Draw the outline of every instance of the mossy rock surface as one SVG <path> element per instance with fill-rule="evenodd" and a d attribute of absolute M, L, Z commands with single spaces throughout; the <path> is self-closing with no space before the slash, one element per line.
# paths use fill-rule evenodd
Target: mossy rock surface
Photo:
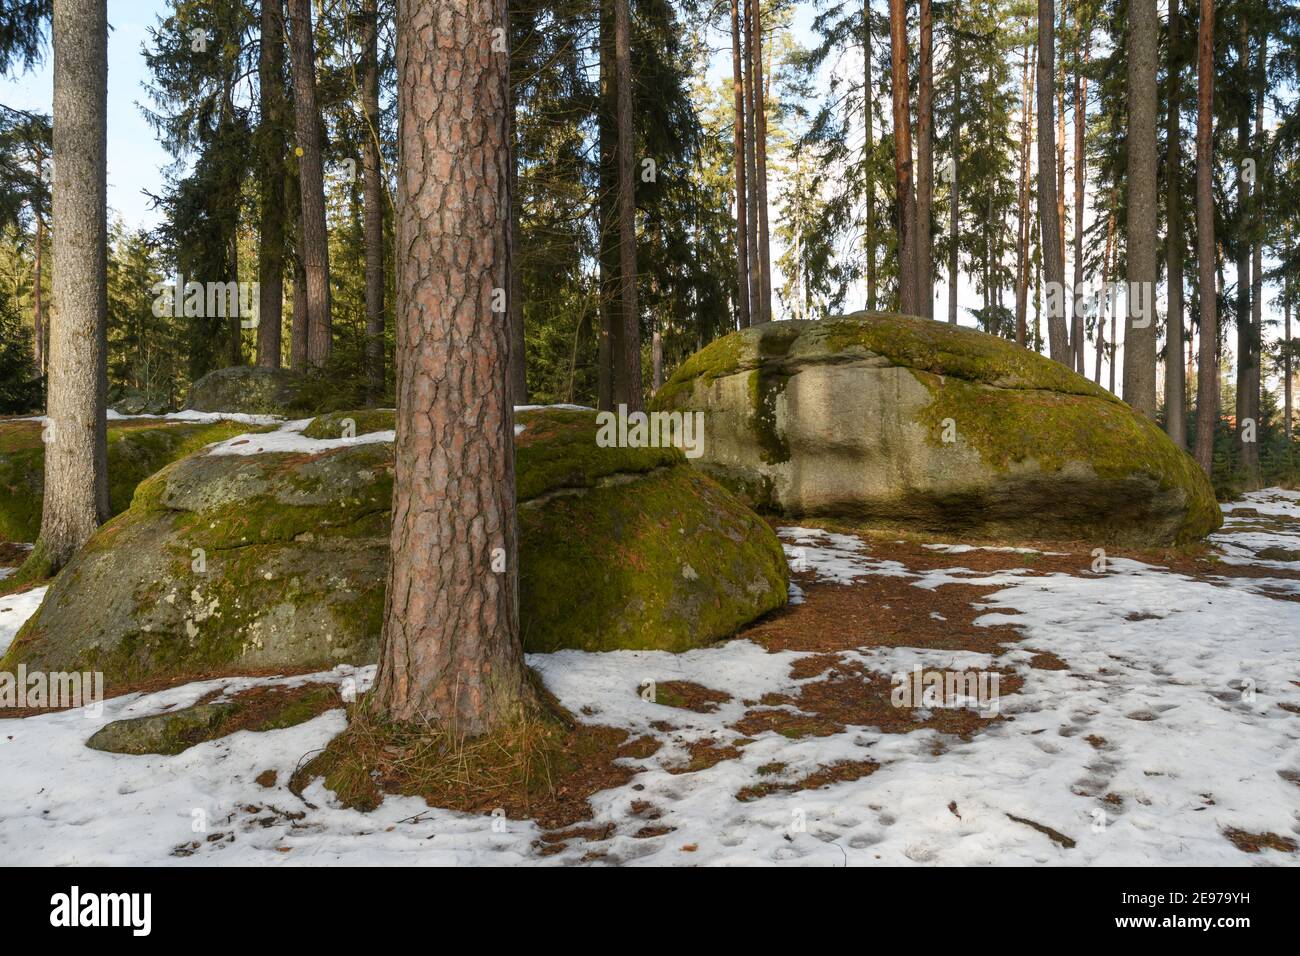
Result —
<path fill-rule="evenodd" d="M 110 420 L 108 430 L 108 469 L 111 513 L 115 515 L 127 509 L 138 483 L 168 463 L 190 454 L 207 444 L 223 440 L 250 430 L 248 425 L 225 421 L 204 424 L 162 419 Z M 44 445 L 41 437 L 43 425 L 38 421 L 9 420 L 0 422 L 0 541 L 31 542 L 36 540 L 40 526 L 44 481 Z"/>
<path fill-rule="evenodd" d="M 375 442 L 329 447 L 319 453 L 197 454 L 178 460 L 139 485 L 131 508 L 107 524 L 54 581 L 38 613 L 21 629 L 0 667 L 103 671 L 110 689 L 134 681 L 373 663 L 377 658 L 386 580 L 392 486 L 392 444 Z M 787 600 L 788 574 L 780 543 L 767 524 L 724 488 L 689 467 L 676 449 L 598 449 L 594 413 L 542 408 L 519 414 L 523 430 L 516 438 L 520 536 L 521 625 L 527 650 L 642 648 L 681 650 L 725 637 Z"/>
<path fill-rule="evenodd" d="M 201 743 L 228 735 L 239 730 L 263 732 L 296 726 L 326 711 L 341 706 L 341 698 L 333 685 L 309 684 L 298 687 L 266 687 L 228 698 L 202 702 L 180 709 L 159 714 L 113 721 L 99 729 L 86 743 L 89 748 L 106 752 L 134 755 L 158 754 L 175 755 Z"/>
<path fill-rule="evenodd" d="M 336 439 L 358 435 L 395 430 L 396 422 L 396 414 L 394 409 L 360 409 L 353 411 L 337 411 L 318 416 L 311 421 L 302 432 L 305 436 L 318 439 Z"/>
<path fill-rule="evenodd" d="M 192 410 L 208 412 L 232 412 L 255 414 L 291 415 L 301 380 L 300 376 L 288 370 L 251 366 L 235 366 L 210 372 L 193 383 L 185 407 Z"/>
<path fill-rule="evenodd" d="M 705 413 L 704 452 L 692 462 L 755 505 L 790 516 L 827 515 L 931 532 L 1013 539 L 1083 539 L 1122 544 L 1159 545 L 1196 539 L 1218 528 L 1223 520 L 1209 482 L 1190 456 L 1174 446 L 1163 432 L 1110 393 L 1060 364 L 1000 338 L 942 322 L 882 313 L 860 313 L 821 322 L 772 322 L 725 336 L 685 361 L 654 397 L 652 409 Z"/>

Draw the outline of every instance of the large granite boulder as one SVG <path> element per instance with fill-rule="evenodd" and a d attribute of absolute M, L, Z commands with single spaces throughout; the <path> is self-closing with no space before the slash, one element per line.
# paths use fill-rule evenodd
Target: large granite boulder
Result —
<path fill-rule="evenodd" d="M 170 462 L 191 453 L 209 443 L 220 441 L 249 430 L 249 426 L 228 421 L 201 423 L 162 419 L 119 419 L 108 422 L 108 470 L 111 512 L 116 515 L 128 507 L 138 483 Z M 0 420 L 0 541 L 33 542 L 40 528 L 44 482 L 44 443 L 42 439 L 43 423 L 37 419 Z"/>
<path fill-rule="evenodd" d="M 206 412 L 230 412 L 292 416 L 293 407 L 302 383 L 300 376 L 288 370 L 251 366 L 235 366 L 209 372 L 192 384 L 186 405 L 187 409 Z"/>
<path fill-rule="evenodd" d="M 929 532 L 1008 538 L 1081 539 L 1137 545 L 1160 545 L 1198 538 L 1217 528 L 1223 519 L 1202 469 L 1158 428 L 1117 398 L 1064 366 L 998 337 L 940 322 L 888 314 L 861 313 L 836 320 L 765 323 L 717 340 L 683 363 L 653 399 L 654 410 L 704 413 L 704 443 L 696 465 L 759 507 L 789 515 L 842 516 Z"/>
<path fill-rule="evenodd" d="M 319 668 L 375 661 L 383 613 L 392 481 L 391 416 L 356 413 L 320 419 L 319 438 L 283 433 L 242 437 L 177 461 L 140 485 L 130 509 L 102 528 L 52 585 L 41 607 L 15 639 L 0 668 L 104 671 L 109 686 L 145 679 Z M 543 409 L 521 413 L 516 440 L 519 506 L 521 627 L 527 650 L 643 648 L 685 650 L 717 639 L 786 602 L 788 574 L 780 543 L 766 523 L 729 492 L 690 467 L 676 448 L 599 448 L 594 413 Z M 328 437 L 336 427 L 361 439 Z"/>

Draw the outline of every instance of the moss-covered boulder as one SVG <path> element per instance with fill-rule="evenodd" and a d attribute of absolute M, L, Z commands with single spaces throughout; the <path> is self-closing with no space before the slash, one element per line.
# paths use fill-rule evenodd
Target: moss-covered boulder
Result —
<path fill-rule="evenodd" d="M 105 526 L 54 581 L 40 609 L 18 634 L 0 668 L 25 663 L 30 670 L 101 670 L 112 687 L 147 679 L 322 668 L 377 659 L 386 573 L 392 480 L 391 442 L 349 443 L 327 440 L 301 452 L 234 454 L 205 450 L 171 464 L 138 486 L 131 508 Z M 519 509 L 521 627 L 528 650 L 643 648 L 682 650 L 724 637 L 787 600 L 787 570 L 780 543 L 766 523 L 729 492 L 688 466 L 673 448 L 598 448 L 594 413 L 545 409 L 521 413 L 516 441 Z"/>
<path fill-rule="evenodd" d="M 233 412 L 253 414 L 291 415 L 302 379 L 290 370 L 248 366 L 236 366 L 211 371 L 193 383 L 185 407 L 192 410 L 208 412 Z"/>
<path fill-rule="evenodd" d="M 652 409 L 705 413 L 703 453 L 694 463 L 759 507 L 790 515 L 833 515 L 932 532 L 1006 538 L 1081 539 L 1136 545 L 1159 545 L 1198 538 L 1217 528 L 1223 519 L 1203 471 L 1158 428 L 1111 394 L 1062 365 L 1000 338 L 945 323 L 889 314 L 860 313 L 821 322 L 766 323 L 722 338 L 689 358 L 654 397 Z"/>
<path fill-rule="evenodd" d="M 205 424 L 161 419 L 110 420 L 108 430 L 108 464 L 111 510 L 114 515 L 127 509 L 139 482 L 172 461 L 189 454 L 209 443 L 220 441 L 250 430 L 248 425 L 225 421 Z M 0 541 L 29 542 L 36 540 L 40 525 L 44 480 L 44 447 L 41 421 L 29 419 L 0 420 Z"/>

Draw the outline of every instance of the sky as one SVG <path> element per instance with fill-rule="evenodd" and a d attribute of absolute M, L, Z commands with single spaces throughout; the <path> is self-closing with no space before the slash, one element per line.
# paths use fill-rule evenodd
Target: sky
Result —
<path fill-rule="evenodd" d="M 173 162 L 140 111 L 139 104 L 148 102 L 148 71 L 141 51 L 149 30 L 171 6 L 166 0 L 109 0 L 108 145 L 108 200 L 111 218 L 118 215 L 128 227 L 155 227 L 162 219 L 146 194 L 162 192 L 165 169 Z M 47 49 L 46 61 L 21 76 L 0 77 L 0 101 L 15 108 L 50 112 L 52 100 L 52 62 Z M 983 304 L 969 278 L 963 274 L 958 279 L 959 323 L 974 326 L 968 310 Z M 797 43 L 812 44 L 813 4 L 805 2 L 795 7 L 791 28 Z M 717 52 L 709 74 L 720 78 L 731 74 L 729 34 L 717 32 L 710 38 Z M 935 288 L 935 314 L 942 318 L 947 312 L 947 272 L 942 263 L 936 263 Z M 865 283 L 859 282 L 851 288 L 845 305 L 849 311 L 860 307 L 865 299 Z M 784 251 L 774 232 L 771 242 L 775 290 L 785 281 L 775 262 Z M 840 69 L 860 69 L 860 51 L 848 50 Z M 1264 309 L 1266 322 L 1281 318 L 1271 301 L 1274 293 L 1266 290 Z M 770 183 L 770 210 L 778 209 L 780 182 Z M 1265 330 L 1266 340 L 1278 338 L 1277 330 Z M 1091 371 L 1094 359 L 1090 343 L 1087 368 Z M 1101 381 L 1107 382 L 1108 365 L 1104 362 Z M 780 304 L 774 297 L 774 308 L 780 316 Z M 1093 207 L 1089 193 L 1089 217 Z M 1163 311 L 1163 297 L 1157 305 Z"/>

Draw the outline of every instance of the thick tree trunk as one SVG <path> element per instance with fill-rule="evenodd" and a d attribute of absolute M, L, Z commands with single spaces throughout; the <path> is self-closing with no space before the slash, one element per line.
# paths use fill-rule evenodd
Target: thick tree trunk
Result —
<path fill-rule="evenodd" d="M 384 344 L 385 330 L 384 295 L 385 288 L 383 234 L 383 189 L 381 177 L 378 44 L 377 0 L 363 0 L 361 12 L 361 94 L 366 126 L 363 132 L 363 224 L 365 255 L 366 359 L 369 393 L 373 402 L 384 394 L 385 380 Z"/>
<path fill-rule="evenodd" d="M 917 150 L 918 169 L 916 178 L 917 198 L 916 225 L 917 273 L 917 302 L 921 316 L 932 319 L 934 310 L 933 271 L 933 250 L 931 224 L 933 181 L 932 105 L 933 87 L 933 32 L 930 0 L 920 0 Z"/>
<path fill-rule="evenodd" d="M 1071 356 L 1064 308 L 1064 271 L 1056 177 L 1052 173 L 1056 168 L 1055 124 L 1053 116 L 1055 101 L 1054 34 L 1054 0 L 1038 0 L 1038 58 L 1037 69 L 1038 161 L 1038 193 L 1039 239 L 1044 277 L 1047 287 L 1045 299 L 1050 355 L 1053 360 L 1069 365 Z"/>
<path fill-rule="evenodd" d="M 260 231 L 258 257 L 259 304 L 256 340 L 256 365 L 277 369 L 281 363 L 283 280 L 285 245 L 285 143 L 286 107 L 284 94 L 283 65 L 284 49 L 282 0 L 261 0 L 260 42 L 258 68 L 261 105 L 259 144 Z"/>
<path fill-rule="evenodd" d="M 306 274 L 306 290 L 308 329 L 307 363 L 315 368 L 323 367 L 329 360 L 332 344 L 331 293 L 321 143 L 321 121 L 316 92 L 314 45 L 311 21 L 311 0 L 288 0 L 296 132 L 298 144 L 301 217 L 300 249 Z"/>
<path fill-rule="evenodd" d="M 1253 212 L 1250 186 L 1243 163 L 1237 163 L 1237 216 L 1236 227 L 1237 253 L 1236 272 L 1237 306 L 1236 311 L 1237 333 L 1236 418 L 1239 462 L 1248 490 L 1257 487 L 1258 455 L 1256 402 L 1251 400 L 1257 360 L 1257 336 L 1253 318 L 1256 310 L 1253 305 L 1255 287 L 1251 237 Z M 1237 137 L 1242 156 L 1252 156 L 1251 132 L 1253 112 L 1252 101 L 1258 93 L 1249 87 L 1250 71 L 1249 24 L 1241 16 L 1239 27 L 1238 68 L 1244 88 L 1240 91 Z"/>
<path fill-rule="evenodd" d="M 107 24 L 105 0 L 60 0 L 53 12 L 53 162 L 57 172 L 53 192 L 53 318 L 50 339 L 44 489 L 40 535 L 33 557 L 56 572 L 83 546 L 109 512 L 106 460 L 106 174 Z"/>
<path fill-rule="evenodd" d="M 1157 274 L 1157 240 L 1156 229 L 1159 213 L 1156 189 L 1157 41 L 1156 0 L 1129 0 L 1127 180 L 1128 188 L 1126 236 L 1127 281 L 1123 399 L 1138 412 L 1153 421 L 1156 416 L 1156 331 L 1154 297 Z"/>
<path fill-rule="evenodd" d="M 528 695 L 518 621 L 513 415 L 507 381 L 508 331 L 493 308 L 494 291 L 508 282 L 509 54 L 493 50 L 494 29 L 506 26 L 506 0 L 399 0 L 397 7 L 399 154 L 396 206 L 397 334 L 398 403 L 390 567 L 379 666 L 370 706 L 399 723 L 429 722 L 470 737 L 490 732 L 517 718 Z"/>
<path fill-rule="evenodd" d="M 1198 36 L 1198 108 L 1196 162 L 1196 201 L 1199 319 L 1199 342 L 1195 457 L 1208 475 L 1212 472 L 1215 424 L 1218 416 L 1217 361 L 1218 324 L 1215 276 L 1216 255 L 1214 221 L 1213 166 L 1214 0 L 1200 0 L 1200 18 Z"/>
<path fill-rule="evenodd" d="M 752 323 L 762 323 L 762 270 L 759 240 L 759 216 L 757 194 L 757 160 L 756 149 L 757 137 L 755 85 L 753 62 L 752 6 L 759 0 L 744 0 L 742 31 L 744 38 L 744 53 L 743 88 L 745 111 L 744 139 L 747 189 L 746 200 L 747 249 L 750 286 L 750 313 Z"/>
<path fill-rule="evenodd" d="M 1027 334 L 1027 312 L 1029 257 L 1030 115 L 1033 92 L 1031 72 L 1031 50 L 1025 46 L 1022 70 L 1022 99 L 1020 133 L 1020 165 L 1018 189 L 1018 212 L 1016 297 L 1015 312 L 1017 344 L 1024 346 Z M 1026 21 L 1026 35 L 1030 25 Z"/>
<path fill-rule="evenodd" d="M 617 81 L 618 184 L 621 317 L 623 336 L 621 353 L 616 355 L 615 404 L 627 404 L 628 411 L 640 411 L 644 405 L 641 367 L 640 332 L 637 281 L 638 276 L 636 235 L 635 170 L 633 118 L 632 75 L 630 57 L 630 27 L 629 0 L 614 0 L 615 57 Z"/>
<path fill-rule="evenodd" d="M 1257 424 L 1255 440 L 1244 444 L 1244 460 L 1248 489 L 1253 490 L 1262 486 L 1258 430 L 1261 418 L 1261 368 L 1263 277 L 1262 243 L 1257 231 L 1251 245 L 1251 300 L 1248 362 L 1246 387 L 1247 403 L 1247 416 Z M 1268 92 L 1264 66 L 1267 61 L 1267 34 L 1259 36 L 1260 50 L 1256 72 L 1255 101 L 1255 145 L 1252 151 L 1262 165 L 1266 148 L 1263 125 L 1265 98 Z M 1252 196 L 1251 219 L 1261 215 L 1260 185 L 1257 177 L 1251 188 Z"/>
<path fill-rule="evenodd" d="M 748 193 L 746 182 L 746 140 L 745 136 L 746 110 L 742 64 L 742 50 L 738 0 L 731 0 L 731 22 L 734 110 L 734 152 L 737 237 L 737 307 L 739 328 L 746 328 L 751 324 L 747 205 Z"/>
<path fill-rule="evenodd" d="M 616 79 L 615 72 L 613 0 L 601 0 L 599 31 L 599 74 L 600 90 L 597 120 L 597 134 L 599 153 L 598 250 L 600 328 L 598 344 L 598 409 L 613 410 L 617 357 L 622 354 L 623 327 L 620 310 L 619 249 L 616 226 L 617 220 Z"/>
<path fill-rule="evenodd" d="M 33 269 L 33 333 L 34 362 L 38 376 L 45 374 L 45 322 L 43 298 L 43 248 L 45 240 L 44 220 L 38 211 L 35 217 L 35 243 Z"/>
<path fill-rule="evenodd" d="M 1186 390 L 1182 357 L 1184 333 L 1183 251 L 1182 148 L 1181 119 L 1180 114 L 1182 99 L 1181 77 L 1182 65 L 1178 52 L 1181 43 L 1182 19 L 1178 0 L 1169 0 L 1169 104 L 1167 112 L 1167 152 L 1166 161 L 1168 230 L 1166 247 L 1167 297 L 1165 400 L 1166 430 L 1171 440 L 1180 448 L 1186 448 Z"/>
<path fill-rule="evenodd" d="M 961 123 L 958 118 L 962 116 L 961 73 L 961 55 L 959 38 L 954 33 L 952 54 L 954 62 L 954 118 L 950 132 L 951 173 L 950 194 L 950 242 L 948 272 L 948 320 L 950 324 L 957 324 L 959 263 L 960 194 L 958 173 Z"/>
<path fill-rule="evenodd" d="M 895 181 L 899 244 L 899 307 L 902 314 L 915 315 L 918 311 L 917 293 L 916 214 L 912 168 L 910 94 L 908 83 L 908 53 L 905 0 L 890 0 L 891 74 L 892 89 Z"/>
<path fill-rule="evenodd" d="M 867 293 L 866 307 L 868 311 L 876 311 L 878 304 L 877 245 L 877 227 L 874 167 L 874 89 L 872 83 L 872 32 L 870 0 L 863 0 L 864 41 L 863 102 L 865 121 L 864 160 L 866 187 L 866 233 L 865 237 Z"/>
<path fill-rule="evenodd" d="M 754 131 L 755 177 L 753 188 L 757 210 L 756 232 L 758 244 L 760 322 L 772 321 L 771 263 L 768 224 L 767 168 L 766 147 L 767 143 L 766 102 L 762 48 L 762 28 L 760 0 L 753 0 L 750 4 L 751 24 L 750 65 L 753 76 L 752 87 L 754 106 Z"/>
<path fill-rule="evenodd" d="M 1084 321 L 1080 306 L 1080 297 L 1084 284 L 1083 240 L 1085 213 L 1085 140 L 1087 109 L 1088 81 L 1084 72 L 1089 64 L 1091 39 L 1091 23 L 1084 25 L 1085 16 L 1076 3 L 1076 31 L 1082 35 L 1081 44 L 1082 65 L 1076 67 L 1073 79 L 1074 113 L 1073 170 L 1074 202 L 1073 245 L 1073 285 L 1071 297 L 1073 324 L 1071 335 L 1075 356 L 1075 370 L 1082 375 L 1086 374 L 1085 336 Z"/>

